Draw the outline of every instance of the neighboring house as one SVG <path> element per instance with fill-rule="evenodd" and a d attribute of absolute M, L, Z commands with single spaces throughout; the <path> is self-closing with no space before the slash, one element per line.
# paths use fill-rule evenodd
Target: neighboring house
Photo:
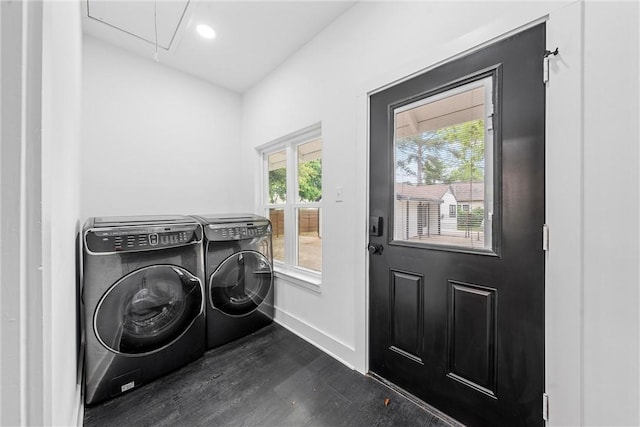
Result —
<path fill-rule="evenodd" d="M 454 183 L 450 184 L 451 190 L 460 210 L 467 212 L 476 208 L 484 208 L 485 193 L 484 188 L 484 182 L 475 182 L 473 183 Z"/>
<path fill-rule="evenodd" d="M 427 238 L 437 235 L 455 235 L 460 234 L 458 227 L 458 211 L 468 212 L 478 207 L 484 207 L 484 183 L 480 182 L 473 183 L 433 184 L 424 184 L 416 185 L 408 183 L 396 183 L 395 194 L 395 222 L 394 239 L 403 240 Z"/>

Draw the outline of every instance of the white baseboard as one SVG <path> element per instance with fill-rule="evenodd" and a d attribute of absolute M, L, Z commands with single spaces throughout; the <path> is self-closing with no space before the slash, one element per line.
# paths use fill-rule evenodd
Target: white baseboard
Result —
<path fill-rule="evenodd" d="M 84 338 L 81 338 L 80 343 L 80 349 L 77 360 L 76 387 L 76 426 L 82 427 L 84 423 L 84 365 L 85 361 L 84 356 L 86 347 Z"/>
<path fill-rule="evenodd" d="M 83 427 L 84 417 L 84 398 L 82 394 L 82 387 L 80 384 L 77 388 L 76 397 L 77 395 L 76 404 L 76 421 L 75 425 L 79 427 Z"/>
<path fill-rule="evenodd" d="M 348 367 L 354 370 L 355 350 L 351 347 L 337 339 L 311 325 L 303 320 L 285 311 L 275 307 L 275 317 L 274 321 L 337 360 Z"/>

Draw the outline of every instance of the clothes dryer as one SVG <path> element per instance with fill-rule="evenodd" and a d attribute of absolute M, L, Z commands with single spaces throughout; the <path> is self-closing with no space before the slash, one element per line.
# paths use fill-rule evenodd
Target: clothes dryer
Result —
<path fill-rule="evenodd" d="M 86 344 L 85 363 L 85 403 L 90 404 L 112 397 L 141 385 L 199 358 L 204 353 L 205 317 L 204 263 L 202 244 L 202 226 L 192 218 L 184 216 L 146 216 L 142 217 L 118 217 L 90 218 L 85 224 L 83 231 L 83 284 L 82 297 Z"/>
<path fill-rule="evenodd" d="M 274 316 L 274 278 L 272 264 L 272 229 L 270 221 L 266 218 L 250 214 L 224 214 L 222 215 L 201 215 L 195 216 L 204 227 L 205 276 L 207 305 L 207 348 L 213 348 L 249 334 L 271 323 Z"/>

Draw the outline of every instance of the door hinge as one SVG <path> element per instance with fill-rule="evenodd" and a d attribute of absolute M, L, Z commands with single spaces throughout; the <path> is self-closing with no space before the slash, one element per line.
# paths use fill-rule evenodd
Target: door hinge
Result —
<path fill-rule="evenodd" d="M 549 229 L 548 225 L 544 224 L 542 228 L 543 235 L 542 236 L 542 247 L 543 251 L 548 251 L 549 249 Z"/>
<path fill-rule="evenodd" d="M 487 112 L 487 131 L 491 132 L 494 128 L 495 124 L 495 113 L 493 104 L 491 104 L 489 109 Z"/>
<path fill-rule="evenodd" d="M 544 421 L 548 421 L 549 419 L 549 396 L 547 393 L 543 393 L 543 401 L 542 416 Z"/>
<path fill-rule="evenodd" d="M 554 51 L 546 50 L 545 51 L 543 57 L 543 84 L 547 84 L 549 80 L 549 56 L 553 55 L 554 56 L 558 55 L 559 51 L 558 47 Z"/>

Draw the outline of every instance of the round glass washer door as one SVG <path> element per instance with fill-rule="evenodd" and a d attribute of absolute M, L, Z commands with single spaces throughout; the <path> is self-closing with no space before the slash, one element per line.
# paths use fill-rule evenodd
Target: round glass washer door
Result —
<path fill-rule="evenodd" d="M 239 251 L 222 261 L 210 278 L 209 285 L 209 294 L 211 306 L 218 309 L 226 314 L 234 316 L 240 316 L 249 314 L 258 308 L 268 295 L 273 281 L 273 270 L 270 262 L 262 253 L 255 251 Z"/>
<path fill-rule="evenodd" d="M 136 356 L 141 356 L 159 351 L 169 346 L 183 335 L 203 311 L 203 295 L 201 281 L 185 269 L 170 265 L 155 265 L 136 270 L 117 281 L 103 296 L 98 304 L 94 316 L 94 330 L 99 341 L 111 351 L 121 354 Z"/>

